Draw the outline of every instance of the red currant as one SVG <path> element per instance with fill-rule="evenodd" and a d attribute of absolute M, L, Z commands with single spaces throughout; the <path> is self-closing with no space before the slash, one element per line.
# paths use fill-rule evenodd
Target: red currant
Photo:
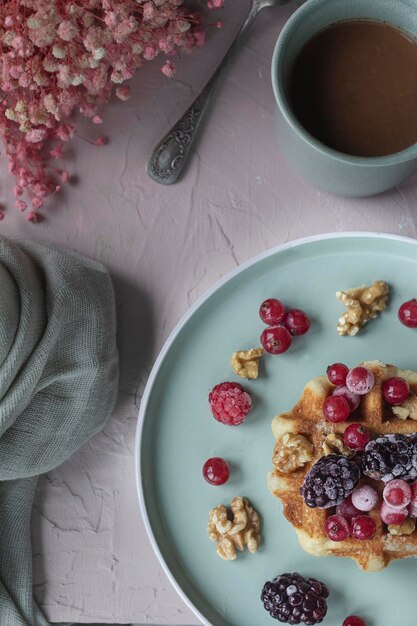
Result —
<path fill-rule="evenodd" d="M 278 300 L 273 298 L 269 298 L 264 301 L 261 305 L 259 310 L 259 314 L 261 319 L 265 324 L 274 326 L 284 321 L 285 314 L 285 307 L 282 302 Z"/>
<path fill-rule="evenodd" d="M 391 507 L 397 509 L 402 509 L 410 504 L 412 497 L 412 489 L 406 481 L 399 479 L 394 479 L 386 484 L 383 491 L 383 500 Z"/>
<path fill-rule="evenodd" d="M 285 317 L 284 322 L 285 325 L 292 335 L 302 335 L 308 332 L 311 325 L 310 319 L 307 314 L 303 311 L 299 309 L 291 309 Z"/>
<path fill-rule="evenodd" d="M 371 391 L 375 384 L 375 378 L 372 372 L 363 366 L 352 368 L 349 372 L 346 379 L 346 385 L 350 392 L 360 395 L 363 395 Z"/>
<path fill-rule="evenodd" d="M 352 519 L 362 513 L 353 505 L 352 501 L 351 496 L 348 496 L 341 504 L 337 506 L 336 510 L 336 514 L 343 517 L 348 520 L 349 523 L 351 523 Z"/>
<path fill-rule="evenodd" d="M 335 423 L 344 422 L 349 418 L 350 414 L 350 408 L 348 403 L 346 399 L 341 396 L 329 396 L 325 401 L 323 405 L 323 413 L 325 418 L 329 421 Z"/>
<path fill-rule="evenodd" d="M 230 468 L 228 463 L 223 459 L 219 457 L 214 457 L 207 460 L 204 465 L 202 470 L 205 480 L 212 485 L 218 486 L 223 484 L 227 482 L 229 478 L 230 474 Z"/>
<path fill-rule="evenodd" d="M 376 525 L 374 521 L 370 516 L 364 515 L 360 515 L 352 519 L 352 536 L 356 539 L 360 540 L 364 540 L 371 539 L 374 535 L 376 531 Z"/>
<path fill-rule="evenodd" d="M 292 338 L 288 330 L 283 326 L 275 326 L 267 328 L 263 331 L 260 340 L 265 350 L 270 353 L 275 355 L 280 354 L 288 350 L 292 342 Z"/>
<path fill-rule="evenodd" d="M 400 509 L 391 507 L 384 500 L 381 505 L 380 511 L 380 515 L 383 522 L 388 525 L 399 525 L 403 523 L 407 517 L 408 513 L 407 508 Z"/>
<path fill-rule="evenodd" d="M 417 299 L 414 298 L 404 303 L 399 307 L 398 316 L 401 323 L 408 327 L 413 328 L 417 328 Z"/>
<path fill-rule="evenodd" d="M 369 442 L 371 438 L 370 432 L 367 428 L 360 424 L 355 423 L 349 425 L 344 432 L 343 436 L 345 445 L 354 450 L 363 450 Z"/>
<path fill-rule="evenodd" d="M 341 363 L 335 363 L 328 366 L 326 372 L 329 380 L 332 384 L 337 385 L 345 385 L 347 375 L 349 371 L 348 367 Z"/>
<path fill-rule="evenodd" d="M 366 622 L 361 618 L 357 616 L 353 615 L 351 615 L 344 620 L 342 626 L 366 626 Z"/>
<path fill-rule="evenodd" d="M 342 396 L 347 400 L 349 405 L 352 412 L 356 410 L 359 406 L 361 401 L 361 396 L 358 395 L 351 392 L 346 386 L 342 385 L 337 387 L 333 392 L 333 396 Z"/>
<path fill-rule="evenodd" d="M 409 397 L 410 391 L 408 383 L 406 380 L 400 377 L 393 377 L 384 381 L 382 388 L 382 392 L 385 400 L 391 405 L 400 405 Z"/>
<path fill-rule="evenodd" d="M 342 541 L 346 540 L 349 536 L 350 532 L 350 525 L 347 519 L 339 515 L 331 515 L 326 519 L 324 527 L 325 532 L 328 538 L 334 541 Z"/>

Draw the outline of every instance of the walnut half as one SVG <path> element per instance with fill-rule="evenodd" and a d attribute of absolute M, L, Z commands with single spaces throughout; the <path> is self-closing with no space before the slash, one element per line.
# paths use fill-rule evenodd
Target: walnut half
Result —
<path fill-rule="evenodd" d="M 313 458 L 314 448 L 310 441 L 302 435 L 290 433 L 286 433 L 277 441 L 275 446 L 272 460 L 275 467 L 279 472 L 286 473 L 291 473 L 303 466 Z"/>
<path fill-rule="evenodd" d="M 364 285 L 357 288 L 352 288 L 346 291 L 336 291 L 336 297 L 347 307 L 347 311 L 339 318 L 337 328 L 339 335 L 346 335 L 355 336 L 365 324 L 370 320 L 376 318 L 378 314 L 386 309 L 389 287 L 384 281 L 379 280 L 373 283 L 369 287 Z"/>
<path fill-rule="evenodd" d="M 324 441 L 322 445 L 322 449 L 325 456 L 333 454 L 341 454 L 348 457 L 352 455 L 353 451 L 348 448 L 344 443 L 343 437 L 335 433 L 329 433 Z"/>
<path fill-rule="evenodd" d="M 241 350 L 243 351 L 234 352 L 231 358 L 231 364 L 234 370 L 241 378 L 254 379 L 258 378 L 260 357 L 265 353 L 263 348 L 255 348 L 257 349 Z"/>
<path fill-rule="evenodd" d="M 260 544 L 260 524 L 259 515 L 246 498 L 237 496 L 233 500 L 231 504 L 231 511 L 233 515 L 233 520 L 229 519 L 227 508 L 222 504 L 215 507 L 209 513 L 208 533 L 211 540 L 216 542 L 216 553 L 224 560 L 236 560 L 236 548 L 240 551 L 244 550 L 245 544 L 250 552 L 255 554 Z"/>
<path fill-rule="evenodd" d="M 393 413 L 399 418 L 404 420 L 409 419 L 417 420 L 417 397 L 415 394 L 411 394 L 401 405 L 392 407 Z"/>

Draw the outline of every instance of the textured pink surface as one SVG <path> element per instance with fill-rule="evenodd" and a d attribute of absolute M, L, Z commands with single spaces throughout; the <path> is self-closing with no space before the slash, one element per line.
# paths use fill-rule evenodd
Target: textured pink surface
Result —
<path fill-rule="evenodd" d="M 209 44 L 192 57 L 185 59 L 175 81 L 166 81 L 156 67 L 147 68 L 134 80 L 132 102 L 112 104 L 106 113 L 104 129 L 111 137 L 111 144 L 101 149 L 79 140 L 69 164 L 79 175 L 79 182 L 57 199 L 50 221 L 34 227 L 12 210 L 1 224 L 2 234 L 62 244 L 103 261 L 113 273 L 117 292 L 122 369 L 121 396 L 115 415 L 106 428 L 61 468 L 41 480 L 33 521 L 36 597 L 51 620 L 60 621 L 168 624 L 192 624 L 197 622 L 172 589 L 149 546 L 138 511 L 133 462 L 134 433 L 141 394 L 152 363 L 171 329 L 191 304 L 221 276 L 255 254 L 282 242 L 314 233 L 349 230 L 372 230 L 416 236 L 417 177 L 381 197 L 362 200 L 344 200 L 318 191 L 302 182 L 287 166 L 273 132 L 274 104 L 269 78 L 271 53 L 278 33 L 296 5 L 290 4 L 260 16 L 253 34 L 217 94 L 194 159 L 182 183 L 168 188 L 155 185 L 145 174 L 145 163 L 152 148 L 187 106 L 211 72 L 244 15 L 248 0 L 228 0 L 224 30 L 214 30 Z M 3 195 L 11 185 L 2 160 Z"/>

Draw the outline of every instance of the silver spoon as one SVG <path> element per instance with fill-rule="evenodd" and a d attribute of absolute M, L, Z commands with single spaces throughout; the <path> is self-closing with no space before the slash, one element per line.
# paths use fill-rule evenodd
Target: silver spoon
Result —
<path fill-rule="evenodd" d="M 181 175 L 184 169 L 199 127 L 214 89 L 224 69 L 241 44 L 245 35 L 257 16 L 263 8 L 278 6 L 288 0 L 252 0 L 251 7 L 246 19 L 220 64 L 209 81 L 185 113 L 156 147 L 153 152 L 147 164 L 147 173 L 156 182 L 167 185 L 175 183 Z"/>

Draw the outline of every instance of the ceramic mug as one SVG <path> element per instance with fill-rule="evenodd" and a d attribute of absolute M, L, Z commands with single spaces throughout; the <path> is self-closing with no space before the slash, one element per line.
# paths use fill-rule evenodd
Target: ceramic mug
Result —
<path fill-rule="evenodd" d="M 329 148 L 309 134 L 295 118 L 289 102 L 289 88 L 294 60 L 307 41 L 324 28 L 336 22 L 354 19 L 369 19 L 386 22 L 396 26 L 417 40 L 417 0 L 307 0 L 292 16 L 283 28 L 274 50 L 272 65 L 272 84 L 278 108 L 277 123 L 279 146 L 293 168 L 305 179 L 317 187 L 337 195 L 349 197 L 363 197 L 378 194 L 397 185 L 417 170 L 417 143 L 392 155 L 377 157 L 360 157 L 348 155 Z"/>

